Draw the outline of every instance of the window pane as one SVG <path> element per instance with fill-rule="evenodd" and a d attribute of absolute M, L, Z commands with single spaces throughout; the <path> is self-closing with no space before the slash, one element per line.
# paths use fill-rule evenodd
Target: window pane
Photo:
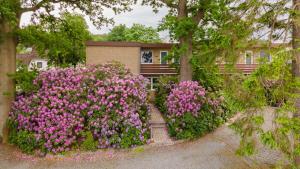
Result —
<path fill-rule="evenodd" d="M 245 59 L 245 63 L 248 64 L 252 64 L 252 52 L 246 52 L 245 56 L 246 54 Z"/>
<path fill-rule="evenodd" d="M 152 51 L 142 51 L 141 54 L 141 63 L 152 63 Z"/>
<path fill-rule="evenodd" d="M 152 78 L 152 85 L 153 87 L 151 88 L 156 90 L 158 87 L 158 78 Z"/>
<path fill-rule="evenodd" d="M 266 58 L 268 63 L 269 62 L 271 61 L 271 58 L 270 54 L 263 51 L 260 52 L 260 57 L 262 58 Z"/>
<path fill-rule="evenodd" d="M 161 62 L 161 64 L 167 64 L 166 56 L 168 55 L 168 52 L 164 51 L 162 52 L 161 53 L 161 58 L 160 56 Z"/>
<path fill-rule="evenodd" d="M 152 78 L 146 78 L 149 80 L 149 85 L 148 83 L 147 88 L 149 91 L 152 87 Z"/>
<path fill-rule="evenodd" d="M 42 62 L 37 62 L 37 68 L 42 68 Z"/>

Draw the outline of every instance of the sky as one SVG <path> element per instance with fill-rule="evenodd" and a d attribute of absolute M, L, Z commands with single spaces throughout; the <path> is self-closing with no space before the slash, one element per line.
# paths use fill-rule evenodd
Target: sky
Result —
<path fill-rule="evenodd" d="M 149 6 L 142 6 L 138 4 L 133 6 L 132 7 L 132 11 L 115 15 L 112 11 L 108 9 L 104 11 L 105 16 L 109 18 L 113 18 L 115 22 L 115 25 L 124 24 L 130 27 L 133 23 L 137 23 L 142 24 L 147 26 L 151 26 L 156 28 L 161 21 L 163 17 L 167 14 L 168 10 L 167 8 L 161 8 L 157 14 L 153 12 L 151 7 Z M 90 31 L 94 34 L 99 34 L 108 33 L 113 26 L 106 27 L 104 26 L 100 28 L 102 29 L 97 29 L 88 18 L 89 17 L 85 17 Z M 22 15 L 21 22 L 21 26 L 24 26 L 30 24 L 31 13 L 26 13 Z M 168 33 L 166 32 L 159 32 L 160 36 L 163 40 L 167 40 L 168 38 Z"/>

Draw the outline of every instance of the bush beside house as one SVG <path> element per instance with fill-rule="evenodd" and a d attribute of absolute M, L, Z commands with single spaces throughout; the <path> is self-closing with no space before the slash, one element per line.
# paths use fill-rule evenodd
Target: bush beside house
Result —
<path fill-rule="evenodd" d="M 230 116 L 231 112 L 229 108 L 228 109 L 228 104 L 220 93 L 220 91 L 210 91 L 201 86 L 197 81 L 185 81 L 178 83 L 177 77 L 160 77 L 155 102 L 156 105 L 163 113 L 168 125 L 169 134 L 173 137 L 177 139 L 189 139 L 199 137 L 211 131 L 212 131 L 225 121 Z"/>
<path fill-rule="evenodd" d="M 40 73 L 34 81 L 35 90 L 23 93 L 19 95 L 13 105 L 8 122 L 10 129 L 10 142 L 17 145 L 25 152 L 30 153 L 37 149 L 47 152 L 58 153 L 68 151 L 75 147 L 91 150 L 95 148 L 105 148 L 110 147 L 121 148 L 125 148 L 146 143 L 150 137 L 149 122 L 149 112 L 147 102 L 146 79 L 141 76 L 134 76 L 126 69 L 119 65 L 110 64 L 106 65 L 94 66 L 87 68 L 71 68 L 51 70 Z"/>

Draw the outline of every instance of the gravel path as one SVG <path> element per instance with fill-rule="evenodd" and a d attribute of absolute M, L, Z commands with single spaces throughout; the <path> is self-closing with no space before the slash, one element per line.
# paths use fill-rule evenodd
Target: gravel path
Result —
<path fill-rule="evenodd" d="M 77 169 L 264 169 L 278 160 L 278 155 L 277 153 L 262 147 L 257 155 L 250 158 L 240 157 L 235 155 L 235 150 L 237 149 L 239 142 L 239 138 L 225 125 L 215 131 L 197 140 L 166 146 L 149 145 L 128 150 L 100 150 L 96 152 L 73 152 L 62 156 L 58 155 L 56 156 L 48 155 L 44 158 L 39 158 L 22 154 L 16 148 L 8 146 L 0 145 L 0 169 Z"/>

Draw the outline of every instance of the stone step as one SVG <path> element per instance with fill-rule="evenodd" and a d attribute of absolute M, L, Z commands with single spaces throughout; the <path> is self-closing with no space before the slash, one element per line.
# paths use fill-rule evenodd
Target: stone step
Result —
<path fill-rule="evenodd" d="M 170 145 L 174 143 L 170 137 L 169 138 L 168 132 L 166 128 L 152 128 L 151 131 L 151 137 L 153 141 L 154 144 L 159 145 Z"/>
<path fill-rule="evenodd" d="M 152 125 L 149 127 L 154 128 L 166 128 L 166 125 L 164 124 L 154 124 L 156 125 Z"/>
<path fill-rule="evenodd" d="M 166 123 L 162 115 L 159 111 L 154 105 L 150 105 L 151 115 L 150 123 L 151 131 L 151 138 L 154 144 L 157 145 L 168 145 L 173 144 L 173 142 L 169 136 L 167 129 Z"/>

